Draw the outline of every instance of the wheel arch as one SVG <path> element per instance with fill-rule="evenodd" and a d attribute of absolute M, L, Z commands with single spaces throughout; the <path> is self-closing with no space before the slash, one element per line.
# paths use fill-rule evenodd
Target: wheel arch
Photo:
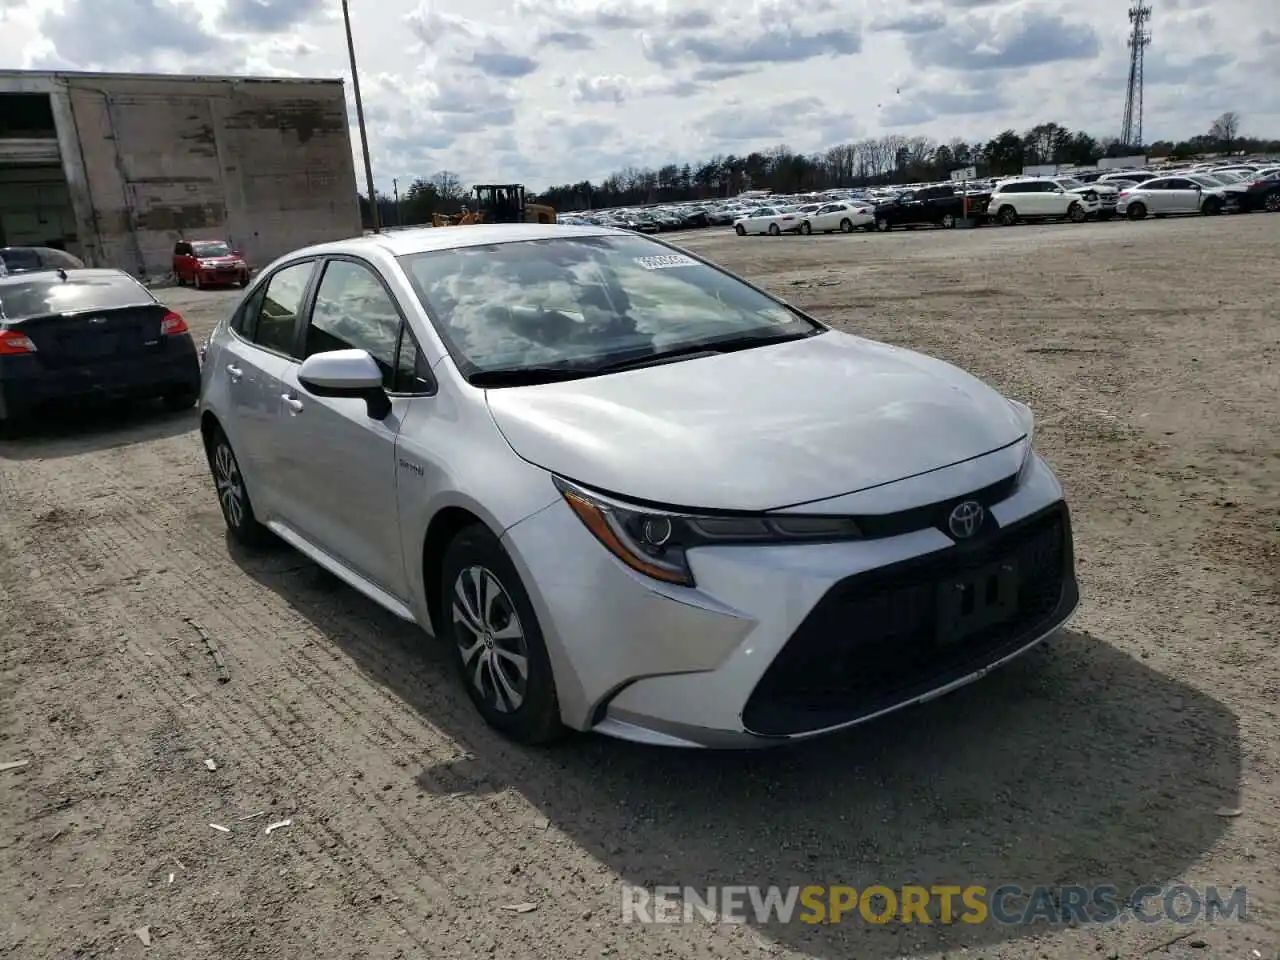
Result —
<path fill-rule="evenodd" d="M 434 514 L 429 522 L 423 538 L 421 559 L 423 595 L 429 620 L 429 627 L 433 635 L 439 636 L 442 627 L 444 598 L 441 593 L 440 579 L 442 574 L 444 553 L 450 543 L 462 530 L 475 525 L 482 526 L 500 540 L 500 533 L 478 515 L 466 507 L 458 505 L 447 505 Z"/>

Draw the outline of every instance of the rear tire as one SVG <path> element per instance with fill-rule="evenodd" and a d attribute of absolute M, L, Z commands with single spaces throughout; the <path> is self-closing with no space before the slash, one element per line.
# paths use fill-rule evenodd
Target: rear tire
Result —
<path fill-rule="evenodd" d="M 205 289 L 205 285 L 202 276 L 198 273 L 194 275 L 193 281 L 193 285 L 197 290 L 201 290 Z"/>
<path fill-rule="evenodd" d="M 781 231 L 777 223 L 770 223 L 768 230 L 769 235 L 776 237 L 781 235 Z"/>
<path fill-rule="evenodd" d="M 1276 191 L 1268 195 L 1264 201 L 1264 208 L 1269 212 L 1280 212 L 1280 191 Z"/>
<path fill-rule="evenodd" d="M 997 214 L 997 218 L 998 222 L 1005 226 L 1013 226 L 1017 224 L 1018 220 L 1018 216 L 1014 207 L 1010 206 L 1005 206 L 1000 208 Z"/>
<path fill-rule="evenodd" d="M 1223 213 L 1223 202 L 1214 196 L 1205 201 L 1203 208 L 1204 215 L 1209 216 L 1215 216 Z"/>
<path fill-rule="evenodd" d="M 569 732 L 562 723 L 553 672 L 536 614 L 516 569 L 497 538 L 484 526 L 477 524 L 460 531 L 444 552 L 440 585 L 441 635 L 450 645 L 451 655 L 470 699 L 487 724 L 517 742 L 532 745 L 549 743 L 564 738 Z"/>
<path fill-rule="evenodd" d="M 1147 209 L 1143 203 L 1139 202 L 1135 202 L 1128 206 L 1126 216 L 1131 220 L 1140 220 L 1145 218 L 1147 214 Z"/>
<path fill-rule="evenodd" d="M 878 217 L 875 222 L 875 227 L 878 232 L 889 232 L 892 228 L 886 218 Z"/>
<path fill-rule="evenodd" d="M 810 235 L 812 231 L 811 225 L 809 221 L 804 221 L 801 225 L 799 232 L 803 235 Z"/>
<path fill-rule="evenodd" d="M 939 226 L 945 229 L 953 229 L 956 225 L 956 217 L 952 214 L 948 213 L 943 215 L 940 221 Z"/>
<path fill-rule="evenodd" d="M 234 451 L 221 428 L 215 428 L 209 440 L 207 454 L 222 512 L 229 532 L 236 541 L 245 547 L 258 548 L 270 544 L 273 538 L 269 530 L 257 521 Z"/>
<path fill-rule="evenodd" d="M 738 236 L 743 236 L 746 234 L 746 230 L 744 226 L 740 224 L 734 226 L 735 231 Z"/>
<path fill-rule="evenodd" d="M 250 282 L 250 276 L 247 272 L 243 274 L 238 282 L 238 286 L 242 289 L 247 287 Z"/>
<path fill-rule="evenodd" d="M 845 218 L 840 221 L 840 232 L 849 233 L 853 232 L 854 227 L 850 219 Z"/>

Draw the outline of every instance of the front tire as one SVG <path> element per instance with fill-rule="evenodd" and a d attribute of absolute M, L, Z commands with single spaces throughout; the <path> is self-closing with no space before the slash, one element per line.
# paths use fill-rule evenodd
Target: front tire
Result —
<path fill-rule="evenodd" d="M 544 744 L 563 738 L 568 732 L 561 721 L 552 668 L 536 615 L 514 565 L 496 537 L 484 526 L 477 524 L 460 531 L 444 552 L 441 575 L 442 635 L 450 644 L 455 666 L 474 705 L 488 725 L 521 744 Z"/>
<path fill-rule="evenodd" d="M 1264 200 L 1264 208 L 1269 212 L 1280 212 L 1280 191 L 1269 194 Z"/>
<path fill-rule="evenodd" d="M 809 221 L 803 221 L 800 228 L 799 232 L 803 235 L 810 235 L 812 231 L 811 225 Z"/>
<path fill-rule="evenodd" d="M 745 236 L 746 230 L 744 226 L 740 224 L 734 226 L 735 231 L 738 236 Z"/>
<path fill-rule="evenodd" d="M 209 443 L 208 456 L 221 509 L 229 532 L 236 541 L 245 547 L 255 548 L 267 545 L 273 539 L 270 531 L 257 520 L 243 478 L 237 458 L 227 438 L 221 429 L 215 429 Z"/>
<path fill-rule="evenodd" d="M 847 218 L 843 218 L 840 223 L 840 230 L 844 233 L 852 233 L 854 228 L 851 220 Z"/>
<path fill-rule="evenodd" d="M 943 215 L 939 224 L 943 229 L 953 229 L 956 225 L 956 217 L 952 214 L 948 213 Z"/>
<path fill-rule="evenodd" d="M 1005 226 L 1013 226 L 1017 224 L 1018 220 L 1018 216 L 1014 207 L 1010 206 L 1004 206 L 997 212 L 997 219 L 999 223 Z"/>
<path fill-rule="evenodd" d="M 777 223 L 770 223 L 768 230 L 769 235 L 776 237 L 780 236 L 781 231 Z"/>
<path fill-rule="evenodd" d="M 1211 197 L 1204 203 L 1203 210 L 1204 215 L 1209 216 L 1215 216 L 1223 213 L 1223 204 L 1221 200 L 1217 198 Z"/>
<path fill-rule="evenodd" d="M 1068 210 L 1068 217 L 1071 222 L 1076 223 L 1082 223 L 1088 218 L 1088 214 L 1085 210 L 1082 204 L 1077 201 L 1072 203 Z"/>
<path fill-rule="evenodd" d="M 875 222 L 875 227 L 878 232 L 888 232 L 891 230 L 891 226 L 885 217 L 878 217 Z"/>

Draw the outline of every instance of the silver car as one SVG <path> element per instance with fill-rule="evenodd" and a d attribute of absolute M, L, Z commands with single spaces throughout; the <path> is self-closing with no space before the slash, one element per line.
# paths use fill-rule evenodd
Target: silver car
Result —
<path fill-rule="evenodd" d="M 634 233 L 589 226 L 481 225 L 398 231 L 299 250 L 265 268 L 236 312 L 213 330 L 203 370 L 202 431 L 222 511 L 232 535 L 250 546 L 273 534 L 394 613 L 447 641 L 471 700 L 488 723 L 522 742 L 545 742 L 574 729 L 674 747 L 760 746 L 832 732 L 951 691 L 1021 654 L 1062 626 L 1078 603 L 1070 520 L 1061 485 L 1032 447 L 1032 411 L 944 362 L 837 331 L 694 255 Z"/>

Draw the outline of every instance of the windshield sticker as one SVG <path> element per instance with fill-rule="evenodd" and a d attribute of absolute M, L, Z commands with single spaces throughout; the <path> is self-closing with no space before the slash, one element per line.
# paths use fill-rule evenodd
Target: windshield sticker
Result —
<path fill-rule="evenodd" d="M 699 262 L 685 255 L 673 254 L 674 255 L 654 256 L 636 258 L 636 263 L 641 267 L 647 270 L 658 270 L 676 267 L 697 266 Z"/>

